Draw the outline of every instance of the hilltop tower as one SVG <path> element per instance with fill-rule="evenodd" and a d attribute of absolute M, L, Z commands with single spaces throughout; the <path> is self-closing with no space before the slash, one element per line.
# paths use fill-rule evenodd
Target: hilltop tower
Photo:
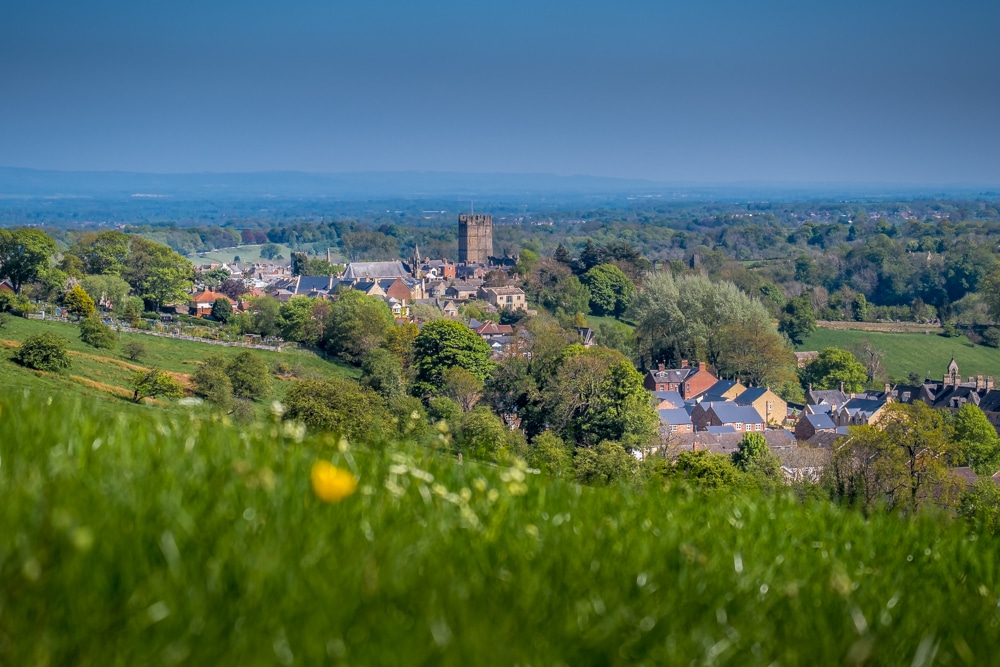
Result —
<path fill-rule="evenodd" d="M 492 215 L 464 214 L 459 216 L 458 259 L 459 263 L 475 263 L 488 264 L 489 258 L 493 253 L 492 230 Z"/>

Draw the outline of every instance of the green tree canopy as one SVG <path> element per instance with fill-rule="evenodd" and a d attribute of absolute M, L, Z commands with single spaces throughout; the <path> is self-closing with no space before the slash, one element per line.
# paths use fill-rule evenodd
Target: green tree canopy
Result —
<path fill-rule="evenodd" d="M 118 313 L 122 313 L 130 290 L 129 284 L 117 275 L 90 275 L 85 277 L 80 281 L 80 285 L 97 305 L 103 301 L 111 303 L 111 309 Z"/>
<path fill-rule="evenodd" d="M 583 281 L 590 291 L 590 306 L 593 312 L 598 315 L 612 315 L 619 317 L 626 311 L 631 303 L 635 293 L 635 287 L 631 280 L 616 266 L 612 264 L 600 264 L 588 270 L 583 277 Z"/>
<path fill-rule="evenodd" d="M 384 342 L 387 335 L 394 325 L 394 320 L 388 305 L 380 298 L 366 295 L 356 290 L 347 290 L 331 305 L 327 319 L 324 343 L 327 350 L 353 364 L 360 364 L 366 354 Z"/>
<path fill-rule="evenodd" d="M 222 297 L 218 297 L 213 303 L 211 312 L 211 316 L 217 321 L 224 323 L 228 321 L 233 314 L 233 308 L 229 299 Z"/>
<path fill-rule="evenodd" d="M 110 230 L 97 233 L 85 233 L 69 251 L 81 260 L 86 273 L 92 275 L 113 275 L 120 276 L 123 272 L 128 261 L 131 242 L 133 237 L 123 232 L 115 230 Z"/>
<path fill-rule="evenodd" d="M 953 440 L 957 447 L 953 462 L 957 465 L 968 465 L 979 475 L 990 476 L 1000 468 L 1000 438 L 985 414 L 977 405 L 967 402 L 957 412 L 952 423 L 953 431 Z"/>
<path fill-rule="evenodd" d="M 388 401 L 394 400 L 404 394 L 405 388 L 402 365 L 399 359 L 391 352 L 382 348 L 375 348 L 366 355 L 361 365 L 361 384 L 378 394 Z"/>
<path fill-rule="evenodd" d="M 381 425 L 388 420 L 382 399 L 368 388 L 361 387 L 357 382 L 340 378 L 321 379 L 308 379 L 297 382 L 290 388 L 284 400 L 286 420 L 297 420 L 303 422 L 310 430 L 334 432 L 350 438 L 367 438 L 378 432 Z"/>
<path fill-rule="evenodd" d="M 782 311 L 779 321 L 779 331 L 787 335 L 795 345 L 801 345 L 804 339 L 816 330 L 816 318 L 811 300 L 806 296 L 799 296 L 788 301 Z"/>
<path fill-rule="evenodd" d="M 436 394 L 440 390 L 443 372 L 448 368 L 460 367 L 481 381 L 486 381 L 496 364 L 490 359 L 491 353 L 490 346 L 478 335 L 462 323 L 449 320 L 437 320 L 426 324 L 414 340 L 414 364 L 417 372 L 415 388 L 420 395 Z"/>
<path fill-rule="evenodd" d="M 133 374 L 131 382 L 134 390 L 133 401 L 137 403 L 144 398 L 153 398 L 157 396 L 162 396 L 170 398 L 178 398 L 184 395 L 183 388 L 174 377 L 164 371 L 155 368 L 145 371 L 138 371 Z"/>
<path fill-rule="evenodd" d="M 80 323 L 80 337 L 83 342 L 93 347 L 100 349 L 111 349 L 116 346 L 117 340 L 114 332 L 108 325 L 104 324 L 95 313 L 83 319 Z"/>
<path fill-rule="evenodd" d="M 12 230 L 0 229 L 0 279 L 7 278 L 12 284 L 15 294 L 19 294 L 23 286 L 36 280 L 48 267 L 50 258 L 55 254 L 57 248 L 54 240 L 43 232 L 37 229 L 26 228 Z"/>
<path fill-rule="evenodd" d="M 77 284 L 72 287 L 64 296 L 64 303 L 69 313 L 78 317 L 85 318 L 92 316 L 96 313 L 96 307 L 94 301 L 81 285 Z"/>
<path fill-rule="evenodd" d="M 270 393 L 272 384 L 270 371 L 265 361 L 257 354 L 249 350 L 243 350 L 228 362 L 226 368 L 226 373 L 230 380 L 234 396 L 249 400 L 259 400 L 266 397 Z"/>
<path fill-rule="evenodd" d="M 193 284 L 193 267 L 189 261 L 168 247 L 133 235 L 126 264 L 122 271 L 122 276 L 130 285 L 135 293 L 158 308 L 165 303 L 172 301 L 186 301 L 187 291 Z"/>
<path fill-rule="evenodd" d="M 842 381 L 846 392 L 859 392 L 863 390 L 867 377 L 867 369 L 849 351 L 831 347 L 820 351 L 818 357 L 809 363 L 802 371 L 803 384 L 818 389 L 838 389 Z"/>

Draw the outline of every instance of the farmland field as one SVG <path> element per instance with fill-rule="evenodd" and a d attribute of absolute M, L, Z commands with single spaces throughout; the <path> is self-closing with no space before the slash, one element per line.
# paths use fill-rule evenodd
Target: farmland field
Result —
<path fill-rule="evenodd" d="M 885 365 L 890 377 L 905 378 L 908 373 L 913 372 L 939 379 L 943 376 L 950 359 L 954 356 L 964 377 L 980 373 L 1000 379 L 1000 350 L 973 344 L 964 336 L 949 338 L 934 334 L 868 332 L 851 330 L 821 329 L 807 338 L 796 350 L 821 350 L 826 347 L 837 347 L 847 349 L 867 339 L 877 348 L 885 351 Z"/>

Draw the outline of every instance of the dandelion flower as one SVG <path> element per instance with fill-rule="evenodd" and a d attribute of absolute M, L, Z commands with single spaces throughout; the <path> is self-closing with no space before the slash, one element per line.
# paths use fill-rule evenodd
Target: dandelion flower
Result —
<path fill-rule="evenodd" d="M 328 503 L 338 502 L 351 495 L 357 490 L 358 480 L 350 471 L 339 468 L 327 461 L 318 461 L 313 464 L 310 477 L 313 489 L 317 497 Z"/>

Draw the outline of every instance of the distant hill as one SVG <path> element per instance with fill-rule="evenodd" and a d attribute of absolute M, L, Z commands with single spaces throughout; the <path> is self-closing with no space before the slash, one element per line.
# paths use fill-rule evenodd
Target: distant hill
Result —
<path fill-rule="evenodd" d="M 40 170 L 0 166 L 0 199 L 68 198 L 202 201 L 232 199 L 335 199 L 339 200 L 461 198 L 489 197 L 520 201 L 553 198 L 565 201 L 582 201 L 598 197 L 659 198 L 676 201 L 739 201 L 754 200 L 789 201 L 819 198 L 890 199 L 900 197 L 997 196 L 996 192 L 965 186 L 914 186 L 872 183 L 667 183 L 650 180 L 538 173 L 474 173 L 411 171 L 316 173 L 289 171 L 234 173 L 188 173 L 162 174 L 112 171 L 96 172 Z"/>

